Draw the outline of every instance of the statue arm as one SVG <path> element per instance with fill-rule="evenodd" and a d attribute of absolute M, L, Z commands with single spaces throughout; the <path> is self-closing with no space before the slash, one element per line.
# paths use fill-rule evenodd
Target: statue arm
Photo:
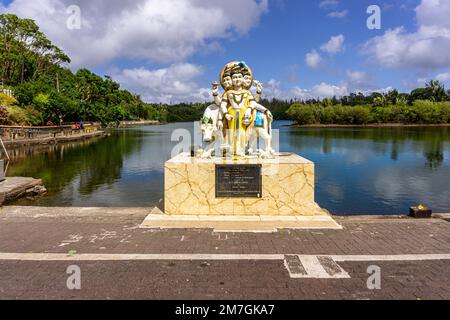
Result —
<path fill-rule="evenodd" d="M 226 94 L 224 94 L 224 96 L 221 102 L 220 107 L 220 113 L 222 114 L 222 118 L 224 118 L 227 120 L 231 120 L 232 118 L 232 117 L 228 112 L 228 99 L 226 96 Z"/>
<path fill-rule="evenodd" d="M 221 106 L 222 100 L 219 96 L 220 95 L 214 95 L 214 102 L 217 106 Z"/>
<path fill-rule="evenodd" d="M 257 111 L 261 112 L 265 114 L 269 117 L 270 121 L 274 120 L 273 119 L 273 116 L 269 109 L 259 104 L 254 101 L 252 101 L 250 105 L 251 108 Z"/>
<path fill-rule="evenodd" d="M 214 103 L 218 106 L 222 105 L 221 104 L 222 99 L 219 96 L 219 84 L 216 82 L 215 82 L 212 84 L 213 86 L 212 94 L 214 98 Z"/>
<path fill-rule="evenodd" d="M 256 92 L 255 99 L 257 103 L 259 103 L 261 99 L 263 87 L 262 88 L 262 83 L 258 81 L 255 81 L 256 87 Z"/>
<path fill-rule="evenodd" d="M 265 113 L 268 109 L 265 107 L 256 102 L 257 101 L 253 101 L 250 103 L 250 107 L 253 109 L 257 109 L 255 110 Z"/>

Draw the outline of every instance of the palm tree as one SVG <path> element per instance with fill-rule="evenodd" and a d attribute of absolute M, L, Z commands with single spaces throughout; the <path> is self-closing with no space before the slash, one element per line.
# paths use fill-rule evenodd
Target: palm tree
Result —
<path fill-rule="evenodd" d="M 446 94 L 445 89 L 443 84 L 436 80 L 432 80 L 428 83 L 427 83 L 425 88 L 429 96 L 429 99 L 433 101 L 442 101 L 446 98 Z"/>

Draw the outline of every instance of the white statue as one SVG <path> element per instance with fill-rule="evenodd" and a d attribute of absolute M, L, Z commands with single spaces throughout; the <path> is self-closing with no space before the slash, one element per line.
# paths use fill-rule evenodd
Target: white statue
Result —
<path fill-rule="evenodd" d="M 271 125 L 273 118 L 269 110 L 263 106 L 259 104 L 262 92 L 262 85 L 259 81 L 254 81 L 251 69 L 243 62 L 232 62 L 223 67 L 220 77 L 220 81 L 224 90 L 222 97 L 219 96 L 219 84 L 214 82 L 213 87 L 214 104 L 207 107 L 203 116 L 201 129 L 203 140 L 207 145 L 201 156 L 204 158 L 210 158 L 217 143 L 220 143 L 221 150 L 231 151 L 231 155 L 234 157 L 244 158 L 246 149 L 250 140 L 249 154 L 256 154 L 262 157 L 268 157 L 273 154 L 271 139 Z M 258 138 L 263 138 L 266 147 L 265 151 L 259 150 L 255 152 L 254 147 Z M 250 90 L 253 85 L 255 82 L 256 90 L 255 97 Z"/>
<path fill-rule="evenodd" d="M 213 85 L 213 94 L 215 103 L 207 107 L 203 115 L 201 122 L 201 131 L 203 139 L 203 142 L 207 144 L 206 148 L 204 150 L 201 155 L 202 158 L 211 158 L 217 144 L 222 144 L 224 139 L 223 134 L 223 126 L 222 115 L 220 111 L 219 101 L 218 94 L 219 96 L 218 89 L 219 85 L 216 81 Z"/>
<path fill-rule="evenodd" d="M 253 115 L 253 125 L 248 129 L 249 141 L 249 145 L 248 154 L 252 155 L 256 154 L 263 158 L 270 158 L 274 156 L 275 152 L 272 147 L 272 119 L 267 115 L 259 111 L 254 110 Z M 265 150 L 255 150 L 255 147 L 259 138 L 264 139 Z"/>

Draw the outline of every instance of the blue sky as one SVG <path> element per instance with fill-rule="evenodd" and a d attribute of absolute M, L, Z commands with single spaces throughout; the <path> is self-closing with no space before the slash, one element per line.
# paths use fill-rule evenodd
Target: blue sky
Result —
<path fill-rule="evenodd" d="M 229 61 L 244 60 L 251 66 L 257 79 L 264 83 L 266 97 L 306 98 L 346 94 L 352 91 L 386 90 L 392 86 L 406 92 L 436 77 L 450 87 L 450 58 L 448 54 L 450 47 L 450 0 L 410 0 L 404 1 L 326 0 L 322 1 L 266 0 L 233 0 L 228 2 L 199 0 L 139 0 L 128 3 L 117 0 L 71 0 L 1 1 L 0 12 L 12 12 L 21 16 L 35 19 L 49 38 L 62 48 L 73 58 L 72 69 L 87 67 L 101 75 L 108 74 L 127 88 L 139 94 L 149 102 L 167 102 L 209 100 L 210 83 L 217 80 L 221 67 Z M 365 24 L 369 16 L 366 11 L 371 4 L 381 7 L 381 30 L 369 30 Z M 66 22 L 72 15 L 66 10 L 72 3 L 80 7 L 80 29 L 69 29 Z"/>

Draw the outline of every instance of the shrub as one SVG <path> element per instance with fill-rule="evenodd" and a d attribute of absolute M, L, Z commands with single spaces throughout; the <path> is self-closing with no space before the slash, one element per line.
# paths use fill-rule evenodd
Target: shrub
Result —
<path fill-rule="evenodd" d="M 349 111 L 352 115 L 353 120 L 352 124 L 356 124 L 360 125 L 369 123 L 371 121 L 372 117 L 371 118 L 370 108 L 363 106 L 357 106 L 353 107 L 348 107 Z"/>
<path fill-rule="evenodd" d="M 8 107 L 9 106 L 15 105 L 17 104 L 17 100 L 13 97 L 11 97 L 3 93 L 0 93 L 0 105 Z"/>
<path fill-rule="evenodd" d="M 25 107 L 24 111 L 27 118 L 27 122 L 31 125 L 44 125 L 44 120 L 42 115 L 41 112 L 40 112 L 31 106 L 26 106 L 28 107 Z"/>
<path fill-rule="evenodd" d="M 324 124 L 361 125 L 372 123 L 394 123 L 417 124 L 445 124 L 450 122 L 450 102 L 434 102 L 423 100 L 417 100 L 411 105 L 402 104 L 370 107 L 368 106 L 349 106 L 337 105 L 324 107 L 320 105 L 309 105 L 298 103 L 292 105 L 288 112 L 289 117 L 301 125 L 320 123 Z"/>
<path fill-rule="evenodd" d="M 47 94 L 40 93 L 33 98 L 33 103 L 39 110 L 43 110 L 44 109 L 50 105 L 50 96 Z"/>
<path fill-rule="evenodd" d="M 28 116 L 25 109 L 22 108 L 17 106 L 10 106 L 8 107 L 7 108 L 7 123 L 11 125 L 29 125 L 31 124 L 28 118 Z"/>
<path fill-rule="evenodd" d="M 291 106 L 291 107 L 287 112 L 289 116 L 299 124 L 302 125 L 307 125 L 314 124 L 320 122 L 320 115 L 319 117 L 320 112 L 320 108 L 316 105 L 307 105 L 295 104 Z"/>
<path fill-rule="evenodd" d="M 321 119 L 321 123 L 326 124 L 331 124 L 335 123 L 336 117 L 335 108 L 334 106 L 331 106 L 324 108 Z"/>
<path fill-rule="evenodd" d="M 416 100 L 411 107 L 411 112 L 414 116 L 414 119 L 410 119 L 419 123 L 430 124 L 435 124 L 448 123 L 448 113 L 446 109 L 446 103 L 437 103 L 428 101 L 420 100 Z"/>
<path fill-rule="evenodd" d="M 8 115 L 7 108 L 6 106 L 0 106 L 0 124 L 3 125 L 7 124 L 8 119 Z"/>

